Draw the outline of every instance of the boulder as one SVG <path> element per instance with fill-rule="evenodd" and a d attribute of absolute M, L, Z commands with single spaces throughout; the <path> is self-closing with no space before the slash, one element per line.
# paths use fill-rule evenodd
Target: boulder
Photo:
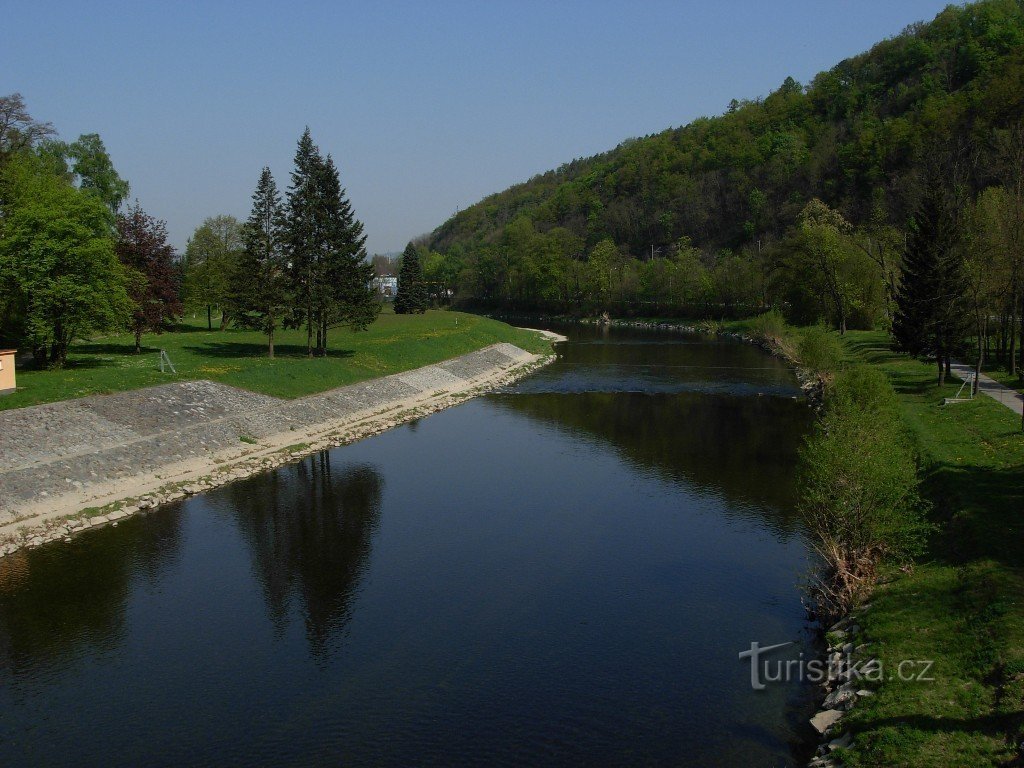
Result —
<path fill-rule="evenodd" d="M 818 733 L 823 734 L 843 717 L 845 713 L 841 711 L 833 709 L 828 709 L 818 712 L 815 716 L 810 719 L 810 724 L 816 729 Z"/>

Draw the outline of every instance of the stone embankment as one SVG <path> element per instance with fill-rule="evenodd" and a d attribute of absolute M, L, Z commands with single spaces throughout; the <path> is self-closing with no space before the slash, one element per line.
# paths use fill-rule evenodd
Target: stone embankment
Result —
<path fill-rule="evenodd" d="M 870 644 L 857 642 L 860 631 L 855 614 L 851 614 L 834 624 L 825 634 L 828 650 L 826 658 L 827 680 L 822 684 L 824 698 L 819 709 L 809 722 L 821 737 L 814 756 L 808 764 L 808 768 L 841 768 L 842 750 L 853 746 L 853 734 L 848 731 L 836 735 L 842 729 L 841 720 L 863 698 L 874 695 L 871 686 L 879 683 L 881 672 L 878 659 L 873 657 L 870 651 Z M 858 610 L 865 611 L 871 607 L 866 603 Z"/>
<path fill-rule="evenodd" d="M 444 408 L 521 377 L 553 358 L 531 354 L 505 342 L 448 361 L 292 400 L 283 400 L 208 381 L 190 381 L 0 412 L 0 557 L 25 546 L 34 546 L 119 519 L 334 446 L 344 444 Z"/>

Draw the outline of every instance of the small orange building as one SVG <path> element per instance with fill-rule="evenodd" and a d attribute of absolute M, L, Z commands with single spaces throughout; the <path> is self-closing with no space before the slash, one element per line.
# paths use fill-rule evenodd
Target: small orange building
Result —
<path fill-rule="evenodd" d="M 16 350 L 10 349 L 6 350 L 0 350 L 0 395 L 14 392 L 16 388 L 15 369 L 15 358 Z"/>

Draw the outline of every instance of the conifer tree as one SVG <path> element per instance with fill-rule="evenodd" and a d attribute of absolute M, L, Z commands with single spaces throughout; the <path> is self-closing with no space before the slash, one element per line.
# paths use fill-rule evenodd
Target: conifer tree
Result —
<path fill-rule="evenodd" d="M 376 319 L 380 307 L 372 288 L 373 268 L 367 259 L 363 224 L 355 217 L 352 207 L 340 182 L 339 174 L 332 158 L 329 154 L 319 169 L 318 191 L 321 201 L 323 244 L 321 267 L 323 288 L 318 303 L 321 324 L 320 343 L 321 354 L 326 354 L 328 329 L 345 324 L 354 330 L 363 330 Z"/>
<path fill-rule="evenodd" d="M 288 199 L 287 248 L 290 264 L 290 274 L 295 297 L 295 306 L 292 321 L 297 326 L 305 322 L 307 329 L 307 351 L 309 356 L 326 354 L 328 329 L 344 324 L 361 331 L 375 319 L 378 308 L 371 288 L 372 266 L 366 261 L 364 228 L 356 218 L 340 182 L 338 171 L 331 157 L 323 158 L 312 140 L 308 127 L 299 141 Z"/>
<path fill-rule="evenodd" d="M 917 209 L 910 229 L 896 304 L 892 333 L 897 349 L 919 357 L 930 357 L 936 360 L 940 385 L 944 383 L 950 364 L 950 358 L 961 339 L 967 316 L 965 300 L 966 286 L 962 254 L 959 246 L 955 207 L 949 193 L 938 184 L 929 184 Z"/>
<path fill-rule="evenodd" d="M 298 142 L 287 200 L 287 223 L 286 244 L 290 267 L 290 276 L 294 297 L 292 324 L 299 328 L 304 322 L 307 329 L 307 356 L 312 357 L 314 353 L 313 332 L 315 325 L 315 309 L 317 290 L 317 235 L 316 218 L 317 206 L 316 183 L 317 171 L 322 162 L 318 149 L 312 140 L 308 126 Z"/>
<path fill-rule="evenodd" d="M 233 277 L 232 293 L 240 324 L 260 330 L 268 336 L 268 358 L 274 358 L 274 334 L 288 311 L 292 306 L 284 245 L 285 235 L 285 220 L 279 192 L 269 168 L 264 167 L 252 198 L 253 203 L 251 213 L 243 229 L 244 248 Z"/>
<path fill-rule="evenodd" d="M 398 278 L 398 286 L 393 310 L 398 314 L 407 314 L 424 313 L 427 307 L 428 299 L 418 252 L 414 245 L 410 241 L 404 252 Z"/>

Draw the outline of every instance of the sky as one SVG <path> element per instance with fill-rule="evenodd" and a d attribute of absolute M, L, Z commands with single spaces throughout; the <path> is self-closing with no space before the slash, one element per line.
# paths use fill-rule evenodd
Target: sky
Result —
<path fill-rule="evenodd" d="M 8 4 L 0 28 L 0 94 L 21 92 L 34 119 L 51 122 L 64 140 L 96 131 L 145 211 L 167 222 L 172 243 L 180 250 L 206 217 L 226 213 L 245 220 L 262 166 L 270 166 L 281 189 L 287 188 L 296 142 L 307 124 L 323 153 L 332 153 L 357 216 L 365 225 L 370 253 L 400 251 L 411 238 L 434 229 L 457 211 L 488 195 L 569 161 L 611 149 L 626 138 L 650 134 L 724 111 L 730 100 L 765 96 L 790 76 L 802 82 L 916 21 L 932 19 L 947 3 L 936 0 L 780 0 L 706 2 L 638 0 L 415 2 L 207 2 L 25 2 Z"/>

